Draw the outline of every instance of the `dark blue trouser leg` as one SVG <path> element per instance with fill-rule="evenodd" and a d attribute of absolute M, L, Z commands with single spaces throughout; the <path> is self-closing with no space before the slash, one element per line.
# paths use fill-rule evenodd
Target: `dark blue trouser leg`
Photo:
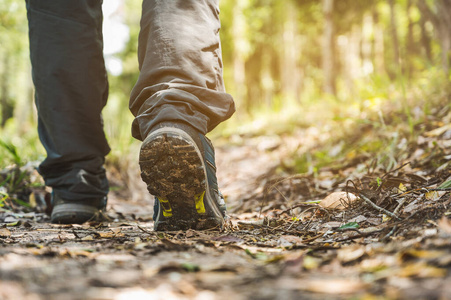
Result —
<path fill-rule="evenodd" d="M 101 0 L 26 0 L 29 24 L 30 53 L 32 65 L 32 74 L 36 92 L 35 99 L 38 112 L 38 128 L 40 139 L 47 152 L 47 157 L 38 168 L 48 185 L 63 199 L 76 200 L 104 197 L 108 192 L 108 184 L 103 166 L 105 156 L 110 150 L 104 134 L 101 112 L 106 102 L 108 94 L 108 85 L 103 56 Z"/>
<path fill-rule="evenodd" d="M 143 5 L 138 50 L 138 58 L 141 72 L 130 98 L 130 108 L 135 117 L 132 129 L 133 136 L 141 140 L 145 139 L 152 126 L 164 121 L 181 121 L 189 124 L 204 134 L 232 115 L 235 109 L 232 97 L 225 93 L 222 75 L 222 63 L 219 33 L 220 26 L 218 0 L 144 0 Z"/>

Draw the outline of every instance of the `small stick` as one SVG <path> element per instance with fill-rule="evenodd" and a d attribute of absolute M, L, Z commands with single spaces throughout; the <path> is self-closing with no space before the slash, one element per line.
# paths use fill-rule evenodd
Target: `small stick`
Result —
<path fill-rule="evenodd" d="M 74 233 L 75 238 L 80 239 L 80 238 L 76 232 L 74 228 L 72 231 L 73 235 Z"/>
<path fill-rule="evenodd" d="M 396 168 L 385 173 L 381 178 L 382 179 L 384 178 L 391 173 L 395 172 L 401 169 L 405 166 L 411 163 L 409 162 L 402 164 L 400 167 Z"/>
<path fill-rule="evenodd" d="M 430 185 L 426 185 L 420 188 L 410 190 L 403 193 L 394 197 L 401 197 L 416 191 L 423 191 L 427 192 L 434 191 L 450 191 L 451 189 L 451 188 L 437 188 L 427 189 L 426 187 L 434 184 L 428 184 Z"/>
<path fill-rule="evenodd" d="M 142 231 L 148 234 L 151 234 L 152 236 L 153 233 L 149 231 L 138 225 L 137 227 Z"/>
<path fill-rule="evenodd" d="M 396 220 L 401 220 L 400 218 L 393 213 L 385 209 L 378 206 L 374 203 L 371 200 L 361 193 L 358 193 L 359 197 L 379 211 L 384 213 L 392 217 L 398 219 Z"/>
<path fill-rule="evenodd" d="M 299 216 L 301 219 L 302 217 L 302 215 L 310 210 L 317 208 L 315 207 L 310 207 L 304 211 L 301 212 Z M 295 224 L 296 220 L 294 220 L 290 225 L 287 230 L 290 230 L 293 225 Z M 298 217 L 295 218 L 299 219 Z"/>
<path fill-rule="evenodd" d="M 347 231 L 352 231 L 356 232 L 360 234 L 364 234 L 361 231 L 356 228 L 337 228 L 336 231 L 344 232 Z"/>
<path fill-rule="evenodd" d="M 311 242 L 324 235 L 324 233 L 320 233 L 320 234 L 308 239 L 302 240 L 303 243 L 306 243 Z"/>
<path fill-rule="evenodd" d="M 283 214 L 291 211 L 296 208 L 303 207 L 308 207 L 306 208 L 313 207 L 319 207 L 318 204 L 314 203 L 309 204 L 303 203 L 298 204 L 294 205 L 287 209 L 283 210 L 279 212 L 277 212 L 278 217 L 279 216 Z"/>
<path fill-rule="evenodd" d="M 406 202 L 406 198 L 402 198 L 398 205 L 395 209 L 393 213 L 393 214 L 397 215 L 402 205 Z"/>
<path fill-rule="evenodd" d="M 385 236 L 380 240 L 382 241 L 386 241 L 389 237 L 393 235 L 398 228 L 398 227 L 396 224 L 391 231 Z"/>
<path fill-rule="evenodd" d="M 377 233 L 383 230 L 381 229 L 382 230 L 378 230 L 370 232 L 364 232 L 358 231 L 358 233 L 356 235 L 344 238 L 343 238 L 339 240 L 333 241 L 336 242 L 342 242 L 350 240 L 352 240 L 363 237 L 366 237 L 374 233 Z"/>

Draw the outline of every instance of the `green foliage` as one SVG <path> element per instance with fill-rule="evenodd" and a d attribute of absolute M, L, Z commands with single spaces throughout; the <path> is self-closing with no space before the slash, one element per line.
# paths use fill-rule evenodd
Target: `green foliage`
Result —
<path fill-rule="evenodd" d="M 382 183 L 382 179 L 379 177 L 376 178 L 377 186 L 378 187 L 380 187 Z"/>
<path fill-rule="evenodd" d="M 22 161 L 22 159 L 18 153 L 17 149 L 12 143 L 8 143 L 1 140 L 0 141 L 0 147 L 4 149 L 7 153 L 11 155 L 13 159 L 15 164 L 20 165 L 21 165 Z"/>
<path fill-rule="evenodd" d="M 347 223 L 339 227 L 338 229 L 352 229 L 350 228 L 356 229 L 360 227 L 358 223 L 356 222 L 351 222 Z"/>
<path fill-rule="evenodd" d="M 447 189 L 451 188 L 451 180 L 448 180 L 444 182 L 439 186 L 437 187 L 440 189 Z"/>
<path fill-rule="evenodd" d="M 367 99 L 363 101 L 355 99 L 345 106 L 330 106 L 328 110 L 333 112 L 334 116 L 325 120 L 323 110 L 315 109 L 315 105 L 311 105 L 304 110 L 305 115 L 309 115 L 313 118 L 311 124 L 318 124 L 319 135 L 331 136 L 325 142 L 316 144 L 315 148 L 306 150 L 302 152 L 293 153 L 292 158 L 285 161 L 284 167 L 292 172 L 307 173 L 315 173 L 321 168 L 326 166 L 338 170 L 345 165 L 361 158 L 372 157 L 377 167 L 388 171 L 392 169 L 408 156 L 411 150 L 410 145 L 417 142 L 418 136 L 431 129 L 431 115 L 436 116 L 441 111 L 447 112 L 446 106 L 450 107 L 451 89 L 446 87 L 448 80 L 444 74 L 435 70 L 428 71 L 423 76 L 432 79 L 425 82 L 418 80 L 419 84 L 411 86 L 405 92 L 398 89 L 396 85 L 367 87 L 365 93 Z M 320 115 L 313 116 L 315 111 L 321 111 Z M 444 161 L 437 161 L 437 166 L 442 165 Z M 376 92 L 374 96 L 370 95 L 372 91 Z M 332 128 L 327 131 L 321 128 Z M 410 112 L 406 113 L 406 107 Z M 404 103 L 403 98 L 407 99 Z"/>
<path fill-rule="evenodd" d="M 27 202 L 29 198 L 25 199 L 19 198 L 24 195 L 28 195 L 28 190 L 32 185 L 36 186 L 36 184 L 31 183 L 29 170 L 24 170 L 16 166 L 11 167 L 11 168 L 4 170 L 0 173 L 0 207 L 8 207 L 10 206 L 5 204 L 10 201 L 14 202 L 20 206 L 28 208 L 32 206 Z"/>

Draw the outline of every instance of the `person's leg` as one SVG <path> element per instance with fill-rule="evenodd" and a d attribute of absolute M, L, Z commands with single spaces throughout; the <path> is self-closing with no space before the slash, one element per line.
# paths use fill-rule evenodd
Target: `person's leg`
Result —
<path fill-rule="evenodd" d="M 225 93 L 222 75 L 222 63 L 219 33 L 220 28 L 218 0 L 179 0 L 175 1 L 157 0 L 144 0 L 139 38 L 138 57 L 141 72 L 130 97 L 130 110 L 136 116 L 132 128 L 133 136 L 140 140 L 144 140 L 153 126 L 164 121 L 182 121 L 192 126 L 204 134 L 210 131 L 221 122 L 229 118 L 235 110 L 233 99 L 230 95 Z"/>
<path fill-rule="evenodd" d="M 225 209 L 225 204 L 218 191 L 213 146 L 204 135 L 232 115 L 235 109 L 232 97 L 225 93 L 222 75 L 222 65 L 219 32 L 220 27 L 218 1 L 214 0 L 180 0 L 176 1 L 156 0 L 144 0 L 139 39 L 138 55 L 141 74 L 131 94 L 130 109 L 136 117 L 132 126 L 132 135 L 138 139 L 144 140 L 140 155 L 141 174 L 151 193 L 157 197 L 155 224 L 155 230 L 174 230 L 191 228 L 204 229 L 222 225 Z"/>
<path fill-rule="evenodd" d="M 47 185 L 53 188 L 54 210 L 52 214 L 52 221 L 61 223 L 82 222 L 94 213 L 105 206 L 108 184 L 103 166 L 105 156 L 110 150 L 104 134 L 101 113 L 108 97 L 108 85 L 103 56 L 101 0 L 89 0 L 66 1 L 61 0 L 26 0 L 29 25 L 30 53 L 32 68 L 32 75 L 35 88 L 35 99 L 38 112 L 38 130 L 41 141 L 47 152 L 47 157 L 38 168 Z"/>

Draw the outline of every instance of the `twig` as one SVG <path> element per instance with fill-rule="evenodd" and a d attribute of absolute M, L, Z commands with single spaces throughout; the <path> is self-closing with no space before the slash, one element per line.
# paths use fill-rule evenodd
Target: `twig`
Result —
<path fill-rule="evenodd" d="M 279 216 L 290 211 L 291 211 L 296 208 L 301 207 L 309 207 L 307 208 L 314 207 L 319 207 L 319 205 L 315 203 L 308 204 L 304 203 L 302 203 L 294 205 L 287 209 L 283 210 L 276 214 Z"/>
<path fill-rule="evenodd" d="M 344 232 L 349 231 L 354 231 L 360 233 L 358 234 L 362 234 L 362 232 L 356 228 L 337 228 L 336 231 Z"/>
<path fill-rule="evenodd" d="M 371 201 L 371 200 L 361 193 L 358 193 L 358 196 L 364 200 L 366 202 L 371 205 L 371 206 L 379 211 L 384 213 L 392 217 L 398 219 L 396 220 L 401 220 L 401 218 L 400 218 L 393 213 L 381 207 L 380 207 Z"/>
<path fill-rule="evenodd" d="M 343 232 L 348 231 L 353 231 L 357 232 L 357 235 L 352 236 L 337 240 L 333 242 L 342 242 L 344 241 L 356 239 L 361 237 L 365 237 L 371 235 L 375 233 L 378 233 L 384 230 L 385 229 L 380 229 L 369 232 L 363 232 L 355 228 L 346 228 L 342 229 L 338 229 L 335 231 L 339 231 Z M 324 233 L 322 233 L 318 235 L 308 239 L 302 240 L 303 243 L 306 243 L 311 242 L 324 235 Z"/>
<path fill-rule="evenodd" d="M 393 214 L 397 215 L 399 211 L 402 206 L 406 201 L 407 200 L 406 198 L 402 198 L 398 205 L 395 209 L 393 213 Z"/>
<path fill-rule="evenodd" d="M 274 185 L 274 189 L 283 197 L 286 202 L 290 201 L 284 196 L 286 195 L 282 195 L 284 194 L 275 186 Z"/>
<path fill-rule="evenodd" d="M 257 217 L 259 219 L 260 219 L 263 209 L 264 206 L 266 202 L 266 198 L 270 191 L 274 188 L 275 188 L 280 195 L 288 202 L 286 198 L 276 187 L 279 183 L 289 179 L 290 178 L 285 178 L 275 182 L 274 184 L 264 190 L 264 195 L 263 200 L 261 204 L 259 213 Z"/>
<path fill-rule="evenodd" d="M 287 230 L 290 230 L 291 228 L 297 220 L 293 220 L 291 224 L 289 226 Z"/>
<path fill-rule="evenodd" d="M 302 240 L 303 243 L 307 243 L 315 240 L 320 237 L 324 235 L 324 233 L 322 233 L 320 234 L 308 239 Z"/>
<path fill-rule="evenodd" d="M 307 223 L 303 228 L 304 230 L 309 227 L 309 226 L 313 220 L 313 218 L 310 218 L 310 219 Z M 319 209 L 317 209 L 314 214 L 316 214 L 318 210 Z M 307 211 L 308 209 L 307 210 L 303 212 L 303 213 Z M 329 218 L 329 215 L 328 216 Z"/>
<path fill-rule="evenodd" d="M 408 162 L 406 163 L 405 163 L 399 167 L 395 169 L 389 171 L 384 174 L 381 178 L 381 179 L 385 178 L 388 174 L 395 172 L 401 169 L 407 165 L 411 163 L 412 162 Z"/>
<path fill-rule="evenodd" d="M 382 231 L 384 229 L 379 229 L 381 230 L 377 230 L 369 232 L 362 232 L 358 230 L 355 230 L 359 233 L 358 234 L 338 240 L 334 241 L 337 242 L 341 242 L 355 239 L 363 237 L 366 237 L 374 233 L 377 233 Z"/>
<path fill-rule="evenodd" d="M 315 209 L 319 210 L 318 209 L 317 207 L 310 207 L 304 211 L 301 212 L 299 216 L 299 217 L 300 218 L 296 217 L 298 219 L 301 218 L 302 220 L 302 215 L 309 211 L 310 210 L 317 208 Z M 291 228 L 297 220 L 294 220 L 290 225 L 287 230 L 290 230 Z"/>
<path fill-rule="evenodd" d="M 420 208 L 413 212 L 412 213 L 412 214 L 402 220 L 402 222 L 405 222 L 409 220 L 419 213 L 420 212 L 422 212 L 426 210 L 436 210 L 437 208 L 438 207 L 433 207 L 427 206 L 429 207 L 424 207 Z M 451 198 L 450 200 L 444 203 L 443 204 L 445 208 L 450 202 L 451 204 Z"/>
<path fill-rule="evenodd" d="M 80 239 L 80 238 L 76 232 L 74 228 L 72 231 L 73 235 L 74 233 L 75 238 Z"/>
<path fill-rule="evenodd" d="M 142 231 L 148 234 L 154 235 L 153 234 L 153 233 L 149 231 L 138 225 L 137 227 Z"/>
<path fill-rule="evenodd" d="M 416 189 L 409 190 L 399 195 L 395 196 L 396 197 L 402 197 L 413 192 L 420 191 L 426 192 L 435 191 L 451 191 L 451 188 L 436 188 L 428 189 L 425 187 L 432 185 L 436 183 L 431 183 L 433 184 L 428 184 Z"/>
<path fill-rule="evenodd" d="M 270 186 L 264 190 L 265 195 L 264 199 L 266 200 L 266 197 L 270 190 L 275 189 L 284 199 L 288 204 L 289 200 L 286 197 L 277 187 L 277 185 L 285 181 L 294 179 L 298 178 L 302 178 L 306 176 L 303 175 L 301 174 L 297 174 L 295 175 L 289 176 L 285 178 L 278 180 Z M 262 202 L 262 203 L 258 217 L 259 219 L 263 208 L 263 206 L 265 201 Z M 295 208 L 293 207 L 288 210 Z M 283 212 L 279 214 L 279 215 L 283 213 Z"/>
<path fill-rule="evenodd" d="M 380 240 L 382 241 L 386 241 L 389 237 L 393 235 L 398 228 L 398 225 L 395 225 L 391 231 Z"/>

